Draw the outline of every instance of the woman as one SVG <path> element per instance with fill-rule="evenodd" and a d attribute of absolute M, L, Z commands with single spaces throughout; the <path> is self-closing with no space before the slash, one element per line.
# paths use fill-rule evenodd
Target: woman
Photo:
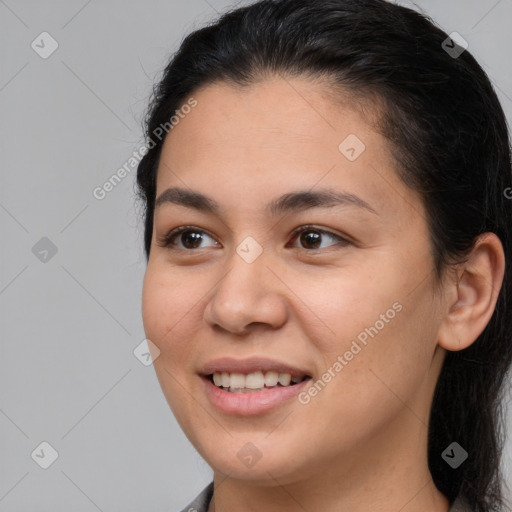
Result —
<path fill-rule="evenodd" d="M 512 295 L 510 268 L 512 211 L 511 153 L 504 113 L 485 73 L 467 50 L 419 13 L 381 0 L 264 0 L 225 14 L 215 23 L 190 34 L 173 57 L 154 93 L 145 126 L 149 150 L 139 165 L 137 181 L 145 209 L 145 249 L 148 263 L 144 281 L 142 312 L 146 335 L 160 351 L 154 365 L 164 394 L 183 431 L 214 472 L 214 480 L 186 510 L 225 512 L 234 510 L 430 512 L 503 510 L 500 471 L 500 399 L 512 355 L 510 302 Z"/>

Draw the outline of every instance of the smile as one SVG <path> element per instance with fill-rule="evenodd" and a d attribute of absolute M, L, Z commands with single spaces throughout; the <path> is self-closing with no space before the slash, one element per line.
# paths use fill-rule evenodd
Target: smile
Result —
<path fill-rule="evenodd" d="M 213 375 L 201 376 L 204 386 L 204 391 L 208 400 L 215 410 L 222 413 L 234 416 L 255 416 L 264 414 L 297 403 L 297 397 L 311 381 L 311 377 L 305 377 L 299 382 L 295 383 L 291 382 L 287 385 L 283 385 L 278 382 L 275 386 L 255 388 L 247 388 L 247 383 L 242 387 L 237 387 L 231 388 L 231 379 L 230 382 L 230 387 L 217 386 L 213 380 Z M 237 378 L 235 373 L 235 379 L 234 384 L 237 386 Z M 248 376 L 243 376 L 245 380 Z"/>
<path fill-rule="evenodd" d="M 306 379 L 307 375 L 299 376 L 293 376 L 288 373 L 281 373 L 274 371 L 257 371 L 245 375 L 241 373 L 216 372 L 209 376 L 211 380 L 216 386 L 229 392 L 244 393 L 249 393 L 272 389 L 278 386 L 285 387 L 299 383 Z"/>

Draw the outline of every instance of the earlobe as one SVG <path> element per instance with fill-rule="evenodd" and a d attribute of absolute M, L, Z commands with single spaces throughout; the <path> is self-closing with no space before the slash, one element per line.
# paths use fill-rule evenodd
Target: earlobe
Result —
<path fill-rule="evenodd" d="M 450 295 L 456 298 L 450 300 L 446 305 L 446 315 L 439 330 L 438 345 L 450 351 L 456 351 L 464 349 L 471 345 L 483 331 L 493 314 L 502 284 L 505 270 L 505 260 L 503 248 L 500 239 L 493 233 L 484 233 L 478 237 L 470 254 L 465 262 L 460 265 L 456 276 L 448 285 L 454 293 Z"/>

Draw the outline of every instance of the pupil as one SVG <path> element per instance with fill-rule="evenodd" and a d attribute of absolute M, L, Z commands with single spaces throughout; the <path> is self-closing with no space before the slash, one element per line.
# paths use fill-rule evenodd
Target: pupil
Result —
<path fill-rule="evenodd" d="M 201 235 L 197 233 L 188 231 L 182 234 L 182 241 L 184 246 L 188 248 L 196 248 L 200 245 L 201 239 Z M 193 242 L 189 245 L 187 241 Z"/>
<path fill-rule="evenodd" d="M 308 232 L 303 232 L 301 235 L 301 243 L 305 243 L 306 245 L 311 244 L 315 245 L 316 249 L 319 244 L 319 243 L 321 236 L 319 233 L 315 233 L 315 232 L 310 231 Z"/>

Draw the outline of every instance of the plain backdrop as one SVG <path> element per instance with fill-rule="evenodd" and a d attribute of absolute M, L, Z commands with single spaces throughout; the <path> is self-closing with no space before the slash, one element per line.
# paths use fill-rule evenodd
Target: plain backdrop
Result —
<path fill-rule="evenodd" d="M 186 439 L 168 408 L 151 365 L 146 367 L 133 353 L 145 337 L 140 312 L 141 290 L 145 264 L 142 248 L 142 228 L 134 196 L 135 167 L 100 201 L 92 192 L 112 176 L 142 144 L 141 122 L 153 82 L 187 33 L 216 17 L 218 12 L 235 4 L 225 0 L 46 1 L 0 0 L 0 123 L 1 167 L 0 208 L 1 237 L 0 312 L 1 323 L 0 384 L 0 511 L 171 512 L 181 510 L 211 479 L 211 470 Z M 490 75 L 508 117 L 512 120 L 512 30 L 512 0 L 422 0 L 401 3 L 429 13 L 448 33 L 457 31 L 469 42 L 469 49 Z M 510 480 L 512 448 L 509 440 L 503 463 Z M 46 470 L 40 467 L 54 461 Z"/>

